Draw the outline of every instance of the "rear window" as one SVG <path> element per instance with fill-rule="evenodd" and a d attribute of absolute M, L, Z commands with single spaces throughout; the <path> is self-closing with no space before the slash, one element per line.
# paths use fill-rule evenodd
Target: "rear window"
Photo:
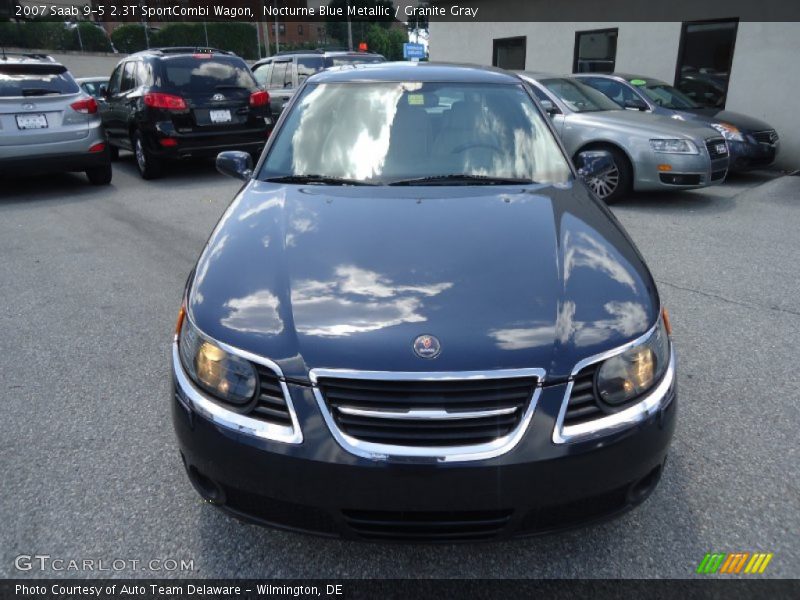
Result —
<path fill-rule="evenodd" d="M 187 56 L 166 59 L 161 62 L 158 86 L 184 93 L 195 92 L 213 92 L 219 89 L 241 88 L 254 92 L 257 88 L 257 84 L 252 74 L 245 63 L 240 59 L 224 57 L 200 58 Z"/>
<path fill-rule="evenodd" d="M 0 97 L 15 97 L 72 94 L 79 92 L 79 86 L 63 66 L 12 64 L 0 65 Z"/>

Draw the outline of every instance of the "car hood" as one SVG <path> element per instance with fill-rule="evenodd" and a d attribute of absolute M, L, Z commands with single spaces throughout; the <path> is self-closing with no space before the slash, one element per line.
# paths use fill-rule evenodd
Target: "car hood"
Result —
<path fill-rule="evenodd" d="M 769 124 L 764 121 L 740 113 L 712 108 L 700 108 L 689 111 L 684 111 L 685 114 L 702 118 L 708 119 L 714 122 L 724 122 L 729 123 L 746 132 L 753 132 L 774 129 Z"/>
<path fill-rule="evenodd" d="M 245 186 L 219 222 L 199 260 L 188 296 L 189 316 L 203 332 L 220 341 L 276 361 L 288 377 L 306 381 L 308 369 L 318 367 L 392 371 L 441 371 L 544 367 L 549 379 L 567 377 L 578 360 L 624 343 L 644 333 L 656 320 L 660 304 L 653 280 L 636 248 L 608 210 L 590 198 L 583 184 L 516 187 L 494 186 L 389 188 L 385 187 L 288 186 L 254 181 Z M 412 343 L 421 334 L 434 334 L 441 342 L 441 354 L 432 361 L 414 355 Z"/>
<path fill-rule="evenodd" d="M 684 121 L 661 115 L 638 111 L 626 110 L 612 110 L 608 111 L 577 113 L 572 114 L 572 120 L 601 127 L 609 127 L 619 131 L 634 131 L 640 135 L 673 136 L 687 137 L 692 139 L 703 140 L 719 134 L 707 124 L 699 121 Z"/>

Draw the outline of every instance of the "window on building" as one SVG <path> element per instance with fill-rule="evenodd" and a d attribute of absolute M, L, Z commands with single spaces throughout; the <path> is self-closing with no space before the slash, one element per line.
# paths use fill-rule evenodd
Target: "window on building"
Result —
<path fill-rule="evenodd" d="M 608 29 L 576 32 L 573 66 L 573 72 L 577 73 L 598 72 L 613 72 L 615 68 L 615 62 L 617 46 L 618 29 Z"/>
<path fill-rule="evenodd" d="M 501 68 L 515 70 L 521 70 L 525 69 L 526 52 L 526 36 L 519 37 L 493 39 L 493 50 L 492 65 Z"/>
<path fill-rule="evenodd" d="M 683 24 L 675 82 L 675 86 L 698 104 L 709 107 L 724 108 L 725 104 L 738 24 L 738 20 L 691 22 Z"/>

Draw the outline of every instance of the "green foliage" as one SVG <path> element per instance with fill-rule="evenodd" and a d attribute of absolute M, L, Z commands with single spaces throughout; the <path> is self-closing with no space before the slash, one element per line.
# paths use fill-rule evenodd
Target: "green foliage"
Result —
<path fill-rule="evenodd" d="M 387 31 L 394 20 L 394 13 L 395 9 L 392 0 L 349 0 L 349 6 L 365 8 L 381 7 L 388 8 L 390 17 L 386 18 L 380 17 L 351 17 L 352 35 L 354 48 L 357 48 L 359 42 L 366 40 L 369 45 L 369 32 L 375 25 Z M 339 20 L 329 17 L 326 22 L 326 26 L 329 36 L 338 41 L 340 46 L 346 47 L 348 40 L 346 20 Z M 328 6 L 342 9 L 342 14 L 346 16 L 347 12 L 347 0 L 330 0 Z"/>
<path fill-rule="evenodd" d="M 0 37 L 3 41 L 3 46 L 13 46 L 30 49 L 51 49 L 56 50 L 63 49 L 66 39 L 66 29 L 63 22 L 59 22 L 40 20 L 32 20 L 32 21 L 13 23 L 14 22 L 0 23 Z"/>
<path fill-rule="evenodd" d="M 409 41 L 407 31 L 404 29 L 394 27 L 389 30 L 388 35 L 389 48 L 384 55 L 388 60 L 403 60 L 403 45 Z"/>
<path fill-rule="evenodd" d="M 125 24 L 114 30 L 111 34 L 111 40 L 118 51 L 122 53 L 131 53 L 140 51 L 147 47 L 144 26 L 140 24 Z"/>
<path fill-rule="evenodd" d="M 112 52 L 111 44 L 104 30 L 90 23 L 84 22 L 71 29 L 65 27 L 62 33 L 62 43 L 61 47 L 66 50 L 94 52 Z M 80 39 L 77 31 L 80 30 Z"/>

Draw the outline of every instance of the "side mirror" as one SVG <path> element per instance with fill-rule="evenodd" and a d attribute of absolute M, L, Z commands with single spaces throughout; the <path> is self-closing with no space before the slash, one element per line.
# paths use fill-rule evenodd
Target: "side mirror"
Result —
<path fill-rule="evenodd" d="M 253 171 L 253 162 L 250 153 L 239 151 L 226 151 L 218 154 L 216 160 L 216 168 L 220 173 L 246 181 L 252 177 Z"/>
<path fill-rule="evenodd" d="M 634 110 L 645 111 L 648 107 L 644 102 L 639 99 L 628 99 L 624 101 L 623 105 L 625 109 Z"/>
<path fill-rule="evenodd" d="M 108 99 L 110 95 L 107 86 L 103 85 L 101 85 L 99 91 L 100 96 L 103 98 Z"/>
<path fill-rule="evenodd" d="M 608 151 L 602 150 L 588 150 L 579 153 L 576 160 L 576 165 L 578 168 L 578 174 L 584 179 L 589 179 L 601 176 L 610 171 L 614 168 L 614 163 L 612 155 Z"/>
<path fill-rule="evenodd" d="M 545 111 L 552 117 L 552 116 L 560 113 L 559 109 L 554 105 L 552 101 L 545 99 L 540 100 L 540 104 Z"/>

